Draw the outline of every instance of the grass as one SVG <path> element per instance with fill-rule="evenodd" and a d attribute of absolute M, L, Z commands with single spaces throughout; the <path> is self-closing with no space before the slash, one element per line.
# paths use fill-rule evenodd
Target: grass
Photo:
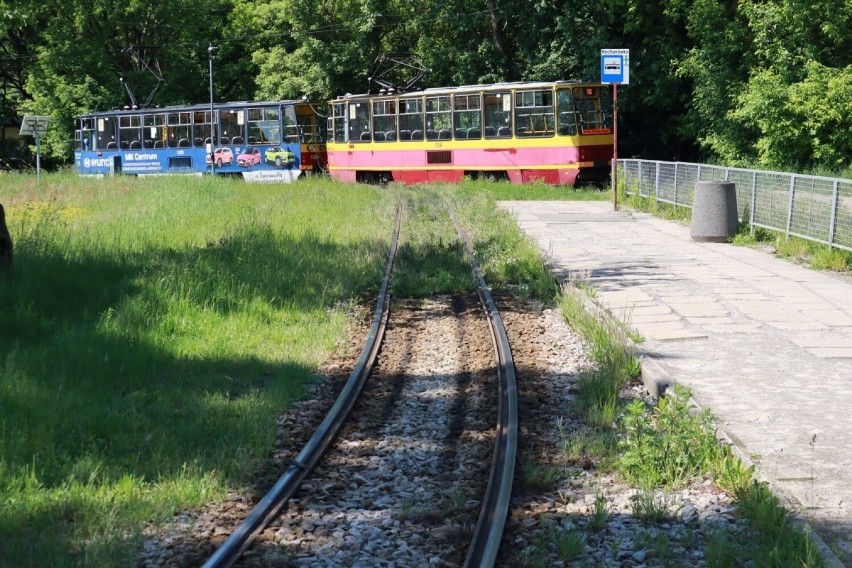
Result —
<path fill-rule="evenodd" d="M 673 393 L 651 406 L 641 400 L 627 401 L 619 397 L 620 390 L 635 376 L 636 359 L 628 345 L 624 330 L 608 318 L 596 319 L 585 310 L 582 290 L 566 286 L 560 304 L 564 317 L 588 342 L 590 355 L 597 364 L 596 369 L 581 376 L 576 397 L 578 411 L 588 426 L 573 435 L 563 435 L 564 460 L 571 465 L 583 459 L 597 463 L 599 470 L 616 472 L 622 479 L 643 490 L 633 499 L 634 515 L 647 524 L 660 523 L 670 515 L 665 497 L 657 497 L 657 491 L 671 491 L 703 477 L 712 476 L 717 484 L 734 495 L 749 528 L 746 536 L 726 532 L 722 539 L 711 535 L 706 552 L 709 566 L 741 566 L 750 561 L 759 566 L 823 566 L 809 536 L 795 523 L 765 485 L 754 482 L 754 471 L 732 455 L 730 448 L 717 440 L 712 416 L 707 411 L 693 412 L 688 402 L 690 395 L 688 390 L 676 385 Z M 590 531 L 599 531 L 606 523 L 606 505 L 598 491 L 588 525 Z M 654 557 L 662 561 L 669 556 L 669 542 L 660 540 L 651 546 Z"/>
<path fill-rule="evenodd" d="M 694 415 L 690 414 L 687 402 L 690 392 L 676 384 L 673 394 L 663 397 L 657 405 L 649 409 L 644 401 L 636 400 L 627 404 L 621 417 L 621 435 L 619 442 L 620 455 L 617 464 L 617 471 L 630 483 L 645 489 L 660 487 L 679 488 L 709 471 L 725 454 L 725 448 L 718 443 L 710 414 L 707 410 Z"/>
<path fill-rule="evenodd" d="M 663 495 L 658 495 L 653 491 L 643 490 L 631 497 L 632 508 L 635 517 L 645 524 L 658 524 L 670 518 L 671 514 L 669 507 L 669 500 Z"/>
<path fill-rule="evenodd" d="M 796 525 L 790 514 L 781 506 L 777 497 L 773 495 L 765 484 L 753 482 L 748 488 L 738 491 L 736 495 L 740 514 L 749 521 L 747 531 L 734 534 L 713 530 L 708 537 L 707 562 L 709 567 L 731 567 L 747 565 L 779 567 L 794 566 L 822 566 L 824 563 L 817 552 L 809 535 L 804 529 Z"/>
<path fill-rule="evenodd" d="M 168 521 L 176 512 L 217 500 L 247 484 L 274 443 L 277 415 L 304 392 L 318 365 L 344 341 L 352 304 L 367 302 L 378 286 L 391 234 L 396 202 L 402 201 L 406 217 L 393 291 L 396 296 L 418 297 L 473 289 L 473 279 L 447 210 L 453 206 L 472 235 L 489 283 L 524 297 L 556 298 L 556 286 L 534 247 L 521 236 L 510 216 L 497 208 L 490 194 L 523 196 L 510 184 L 417 187 L 348 185 L 315 178 L 290 185 L 250 185 L 224 178 L 138 178 L 86 179 L 68 173 L 42 176 L 4 175 L 3 202 L 15 244 L 15 274 L 0 285 L 0 475 L 0 566 L 120 566 L 132 564 L 144 525 Z M 553 199 L 566 190 L 540 186 L 529 189 Z"/>
<path fill-rule="evenodd" d="M 565 473 L 564 469 L 556 465 L 547 463 L 543 463 L 538 460 L 531 449 L 520 462 L 520 478 L 525 489 L 534 492 L 546 491 L 551 488 L 564 477 Z"/>
<path fill-rule="evenodd" d="M 549 200 L 594 201 L 612 201 L 612 189 L 602 189 L 592 185 L 577 187 L 552 186 L 542 183 L 536 183 L 521 185 L 504 182 L 492 182 L 484 180 L 467 180 L 464 184 L 458 187 L 458 191 L 464 196 L 478 196 L 485 195 L 494 201 L 521 200 L 532 200 L 536 201 Z"/>
<path fill-rule="evenodd" d="M 0 486 L 0 565 L 33 566 L 58 565 L 106 566 L 130 564 L 144 523 L 168 519 L 175 511 L 220 498 L 227 490 L 246 484 L 275 439 L 277 413 L 301 394 L 316 369 L 346 332 L 347 306 L 378 287 L 394 212 L 374 188 L 359 186 L 343 190 L 330 182 L 288 186 L 251 186 L 224 179 L 181 178 L 85 180 L 68 175 L 44 176 L 38 186 L 27 176 L 8 176 L 3 198 L 15 244 L 15 271 L 0 289 Z"/>
<path fill-rule="evenodd" d="M 852 272 L 852 252 L 833 247 L 820 243 L 797 237 L 791 237 L 787 238 L 784 234 L 760 227 L 756 227 L 752 230 L 745 224 L 731 241 L 735 244 L 746 246 L 771 246 L 776 254 L 780 257 L 803 264 L 817 270 L 827 270 L 839 272 Z"/>
<path fill-rule="evenodd" d="M 651 214 L 655 216 L 684 223 L 688 223 L 691 219 L 691 209 L 685 207 L 681 207 L 658 201 L 654 199 L 641 197 L 638 192 L 634 192 L 628 195 L 624 191 L 624 187 L 620 181 L 619 201 L 624 204 L 636 210 Z"/>
<path fill-rule="evenodd" d="M 317 366 L 343 342 L 352 304 L 367 302 L 379 284 L 397 201 L 402 201 L 406 217 L 393 294 L 413 298 L 472 289 L 473 280 L 447 211 L 452 206 L 472 238 L 487 279 L 493 290 L 559 307 L 586 338 L 598 368 L 581 379 L 577 405 L 588 419 L 588 427 L 565 440 L 566 466 L 583 461 L 639 479 L 651 475 L 658 437 L 692 417 L 676 415 L 667 430 L 662 409 L 635 414 L 635 436 L 627 443 L 623 407 L 617 395 L 640 369 L 634 354 L 624 348 L 625 330 L 590 317 L 576 294 L 561 294 L 536 249 L 518 230 L 511 216 L 496 207 L 495 199 L 609 198 L 605 192 L 481 182 L 419 187 L 344 185 L 317 178 L 287 186 L 248 185 L 223 178 L 83 179 L 67 174 L 43 176 L 39 183 L 31 176 L 4 176 L 3 200 L 15 245 L 15 273 L 0 288 L 0 566 L 121 566 L 134 563 L 143 525 L 169 520 L 175 512 L 206 504 L 246 485 L 274 443 L 277 414 L 303 393 Z M 755 534 L 770 534 L 766 552 L 785 559 L 809 544 L 772 507 L 772 499 L 752 484 L 752 472 L 727 455 L 705 467 L 745 499 L 754 499 Z M 548 541 L 566 561 L 582 551 L 583 534 L 559 529 Z M 546 487 L 567 472 L 529 460 L 527 479 Z M 605 496 L 598 492 L 588 529 L 602 530 L 610 514 Z M 434 511 L 444 514 L 459 507 L 465 496 L 462 488 Z M 663 468 L 665 483 L 691 475 L 677 464 Z M 794 536 L 769 530 L 780 524 Z M 722 558 L 743 552 L 719 549 Z"/>

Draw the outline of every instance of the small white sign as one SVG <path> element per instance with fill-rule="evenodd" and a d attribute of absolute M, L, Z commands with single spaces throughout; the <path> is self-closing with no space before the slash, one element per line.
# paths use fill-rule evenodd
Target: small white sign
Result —
<path fill-rule="evenodd" d="M 242 175 L 245 181 L 251 183 L 292 183 L 301 175 L 301 170 L 259 170 L 243 172 Z"/>
<path fill-rule="evenodd" d="M 629 49 L 601 49 L 601 82 L 611 84 L 629 84 Z"/>

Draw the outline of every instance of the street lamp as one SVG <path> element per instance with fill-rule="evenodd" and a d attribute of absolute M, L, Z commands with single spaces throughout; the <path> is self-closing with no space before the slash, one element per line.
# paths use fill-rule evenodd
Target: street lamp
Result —
<path fill-rule="evenodd" d="M 215 131 L 215 123 L 216 125 L 214 110 L 213 72 L 213 59 L 218 47 L 213 45 L 211 42 L 208 48 L 209 64 L 209 90 L 210 98 L 211 128 L 210 144 L 208 151 L 210 155 L 211 167 L 211 175 L 215 175 L 214 147 Z"/>

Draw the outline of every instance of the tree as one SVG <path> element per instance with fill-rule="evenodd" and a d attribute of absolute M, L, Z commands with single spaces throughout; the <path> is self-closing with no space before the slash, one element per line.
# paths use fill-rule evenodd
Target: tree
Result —
<path fill-rule="evenodd" d="M 151 2 L 140 0 L 65 0 L 61 10 L 52 10 L 44 23 L 40 43 L 25 86 L 33 99 L 22 106 L 25 111 L 53 116 L 54 126 L 42 142 L 42 153 L 47 157 L 67 160 L 71 153 L 74 115 L 93 110 L 101 110 L 130 103 L 120 79 L 124 78 L 144 100 L 157 81 L 127 49 L 136 46 L 145 47 L 143 58 L 150 58 L 155 51 L 165 79 L 155 102 L 168 104 L 204 101 L 208 96 L 207 48 L 212 30 L 223 27 L 230 12 L 229 4 L 216 0 L 195 0 L 191 3 Z"/>
<path fill-rule="evenodd" d="M 835 170 L 844 167 L 842 155 L 851 155 L 843 133 L 852 130 L 849 115 L 839 115 L 834 111 L 845 108 L 850 95 L 848 81 L 852 59 L 852 4 L 825 0 L 781 0 L 777 2 L 694 0 L 689 8 L 688 25 L 692 46 L 679 63 L 678 72 L 693 80 L 693 105 L 689 111 L 689 123 L 700 144 L 724 162 L 733 165 L 757 165 L 787 169 L 820 167 Z"/>

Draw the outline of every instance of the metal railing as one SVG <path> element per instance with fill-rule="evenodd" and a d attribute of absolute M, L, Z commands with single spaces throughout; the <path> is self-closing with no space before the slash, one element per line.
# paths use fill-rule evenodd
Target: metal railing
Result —
<path fill-rule="evenodd" d="M 852 251 L 852 180 L 689 163 L 627 159 L 619 161 L 619 180 L 623 180 L 626 193 L 632 194 L 677 206 L 691 208 L 696 181 L 728 181 L 735 182 L 739 222 L 748 223 L 751 228 L 760 227 Z"/>

